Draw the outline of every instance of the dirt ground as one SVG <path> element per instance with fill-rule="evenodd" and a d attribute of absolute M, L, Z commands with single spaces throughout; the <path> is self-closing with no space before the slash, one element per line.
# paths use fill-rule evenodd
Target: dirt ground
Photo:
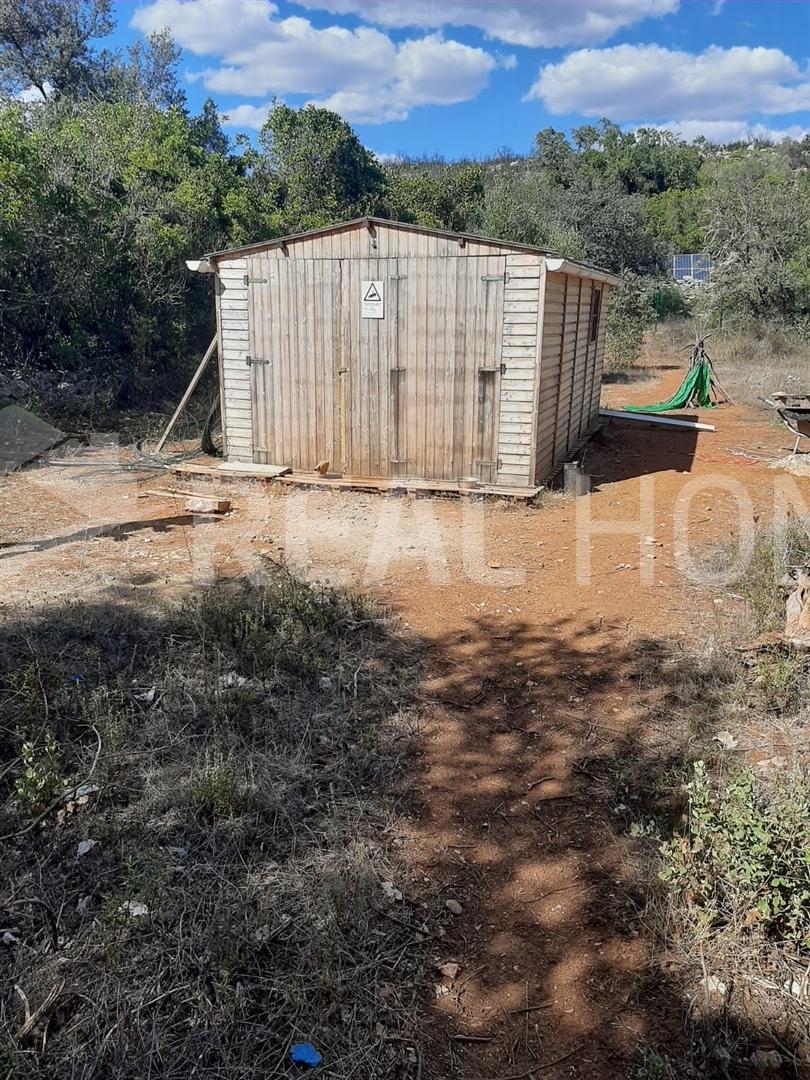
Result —
<path fill-rule="evenodd" d="M 490 501 L 376 495 L 245 482 L 216 483 L 232 495 L 235 510 L 220 521 L 186 512 L 185 502 L 143 492 L 163 485 L 204 490 L 208 481 L 167 477 L 111 443 L 61 456 L 60 460 L 0 479 L 0 604 L 45 603 L 61 596 L 160 602 L 219 575 L 259 574 L 268 560 L 284 559 L 324 581 L 366 588 L 386 600 L 429 644 L 428 707 L 404 847 L 412 879 L 404 904 L 435 896 L 452 904 L 434 933 L 436 964 L 458 963 L 454 979 L 437 971 L 423 1049 L 423 1080 L 542 1077 L 623 1077 L 639 1037 L 676 1044 L 683 1027 L 683 999 L 665 980 L 638 919 L 632 848 L 603 767 L 641 723 L 640 684 L 664 672 L 679 649 L 708 637 L 736 612 L 734 581 L 700 579 L 700 552 L 738 535 L 739 511 L 765 525 L 786 501 L 810 500 L 810 478 L 768 467 L 789 452 L 793 439 L 764 412 L 729 405 L 700 417 L 717 425 L 717 432 L 686 432 L 623 421 L 605 428 L 581 455 L 594 491 L 583 499 L 548 495 L 536 506 Z M 659 355 L 652 345 L 647 382 L 605 386 L 604 404 L 653 402 L 669 395 L 680 381 L 682 359 Z M 693 562 L 676 546 L 678 515 Z M 613 522 L 587 538 L 590 524 Z"/>

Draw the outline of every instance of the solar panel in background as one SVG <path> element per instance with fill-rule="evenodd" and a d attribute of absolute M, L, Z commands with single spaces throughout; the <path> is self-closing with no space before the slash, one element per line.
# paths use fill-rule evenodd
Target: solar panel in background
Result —
<path fill-rule="evenodd" d="M 691 280 L 702 283 L 710 283 L 711 259 L 709 253 L 686 253 L 672 256 L 672 275 L 675 281 Z"/>

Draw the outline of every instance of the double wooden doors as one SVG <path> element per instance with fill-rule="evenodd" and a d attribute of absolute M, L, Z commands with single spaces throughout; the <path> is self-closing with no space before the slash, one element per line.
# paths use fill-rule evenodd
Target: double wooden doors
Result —
<path fill-rule="evenodd" d="M 470 476 L 492 483 L 496 471 L 505 257 L 462 257 L 361 259 L 251 258 L 248 263 L 254 459 L 309 471 L 322 460 L 344 475 L 452 480 Z"/>

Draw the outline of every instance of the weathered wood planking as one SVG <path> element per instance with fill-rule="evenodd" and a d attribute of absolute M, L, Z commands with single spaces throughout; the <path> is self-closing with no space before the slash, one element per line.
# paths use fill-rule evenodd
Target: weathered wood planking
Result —
<path fill-rule="evenodd" d="M 222 261 L 217 265 L 216 294 L 218 329 L 220 339 L 220 375 L 225 451 L 231 461 L 253 461 L 253 397 L 249 371 L 245 359 L 249 351 L 248 291 L 244 279 L 247 272 L 247 259 L 236 258 Z"/>
<path fill-rule="evenodd" d="M 404 476 L 454 480 L 461 476 L 494 476 L 494 466 L 480 466 L 481 460 L 495 462 L 497 442 L 497 403 L 502 324 L 504 259 L 498 255 L 443 262 L 427 256 L 395 260 L 359 261 L 357 280 L 348 272 L 354 286 L 346 302 L 353 307 L 349 318 L 369 325 L 353 331 L 359 346 L 352 372 L 352 437 L 351 472 L 360 475 Z M 386 320 L 359 319 L 359 283 L 373 272 L 383 281 L 387 305 Z M 379 460 L 380 448 L 396 448 L 387 461 Z"/>
<path fill-rule="evenodd" d="M 534 483 L 553 473 L 598 421 L 598 407 L 604 346 L 606 302 L 610 287 L 584 276 L 552 272 L 547 275 L 545 288 L 539 386 L 536 405 L 536 428 L 534 438 Z M 603 299 L 596 343 L 590 341 L 590 315 L 593 292 L 601 288 Z"/>
<path fill-rule="evenodd" d="M 595 428 L 599 422 L 599 413 L 606 333 L 606 315 L 611 291 L 608 286 L 603 286 L 601 314 L 593 362 L 593 374 L 589 404 L 589 429 Z"/>
<path fill-rule="evenodd" d="M 274 246 L 271 240 L 261 254 L 271 260 L 286 261 L 300 258 L 313 259 L 342 259 L 429 258 L 472 258 L 512 254 L 512 249 L 506 244 L 502 245 L 494 241 L 465 239 L 462 245 L 457 238 L 427 234 L 380 223 L 375 225 L 373 235 L 364 227 L 354 225 L 317 236 L 303 236 L 286 241 L 283 246 Z"/>
<path fill-rule="evenodd" d="M 522 407 L 527 399 L 531 406 L 536 394 L 536 371 L 538 360 L 538 324 L 540 313 L 541 287 L 545 271 L 544 259 L 538 255 L 512 254 L 506 258 L 506 282 L 504 290 L 504 305 L 523 302 L 531 308 L 525 312 L 533 320 L 525 323 L 504 322 L 500 355 L 502 366 L 498 447 L 498 483 L 529 485 L 533 472 L 533 455 L 531 443 L 531 422 L 527 425 Z"/>
<path fill-rule="evenodd" d="M 249 260 L 252 364 L 254 459 L 257 463 L 283 463 L 300 470 L 312 470 L 321 460 L 336 461 L 340 451 L 336 389 L 339 351 L 335 335 L 336 319 L 341 304 L 340 265 L 333 261 L 301 259 L 285 263 L 254 256 Z"/>
<path fill-rule="evenodd" d="M 585 272 L 547 271 L 545 256 L 490 242 L 409 230 L 394 223 L 375 223 L 373 230 L 357 224 L 216 260 L 224 431 L 230 460 L 279 463 L 307 472 L 324 459 L 343 474 L 453 482 L 460 477 L 477 477 L 482 484 L 523 487 L 545 480 L 597 422 L 608 286 L 597 283 Z M 384 319 L 361 317 L 362 282 L 383 281 Z M 597 339 L 590 341 L 590 314 L 594 286 L 604 293 Z"/>

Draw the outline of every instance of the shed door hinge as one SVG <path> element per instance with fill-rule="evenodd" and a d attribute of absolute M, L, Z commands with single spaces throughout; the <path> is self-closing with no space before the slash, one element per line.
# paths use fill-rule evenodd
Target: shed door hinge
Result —
<path fill-rule="evenodd" d="M 502 274 L 496 275 L 482 275 L 481 280 L 486 283 L 491 282 L 505 282 L 506 278 L 506 270 Z"/>
<path fill-rule="evenodd" d="M 506 363 L 501 363 L 500 365 L 488 366 L 482 366 L 478 368 L 479 375 L 490 374 L 497 374 L 506 375 Z"/>
<path fill-rule="evenodd" d="M 243 282 L 245 286 L 254 283 L 269 283 L 269 279 L 261 278 L 252 278 L 246 273 L 243 277 Z"/>
<path fill-rule="evenodd" d="M 478 466 L 494 467 L 499 470 L 502 464 L 502 459 L 491 460 L 489 459 L 476 459 L 474 463 Z"/>
<path fill-rule="evenodd" d="M 245 362 L 247 366 L 256 365 L 267 365 L 271 362 L 269 360 L 253 357 L 249 355 L 246 355 Z"/>

